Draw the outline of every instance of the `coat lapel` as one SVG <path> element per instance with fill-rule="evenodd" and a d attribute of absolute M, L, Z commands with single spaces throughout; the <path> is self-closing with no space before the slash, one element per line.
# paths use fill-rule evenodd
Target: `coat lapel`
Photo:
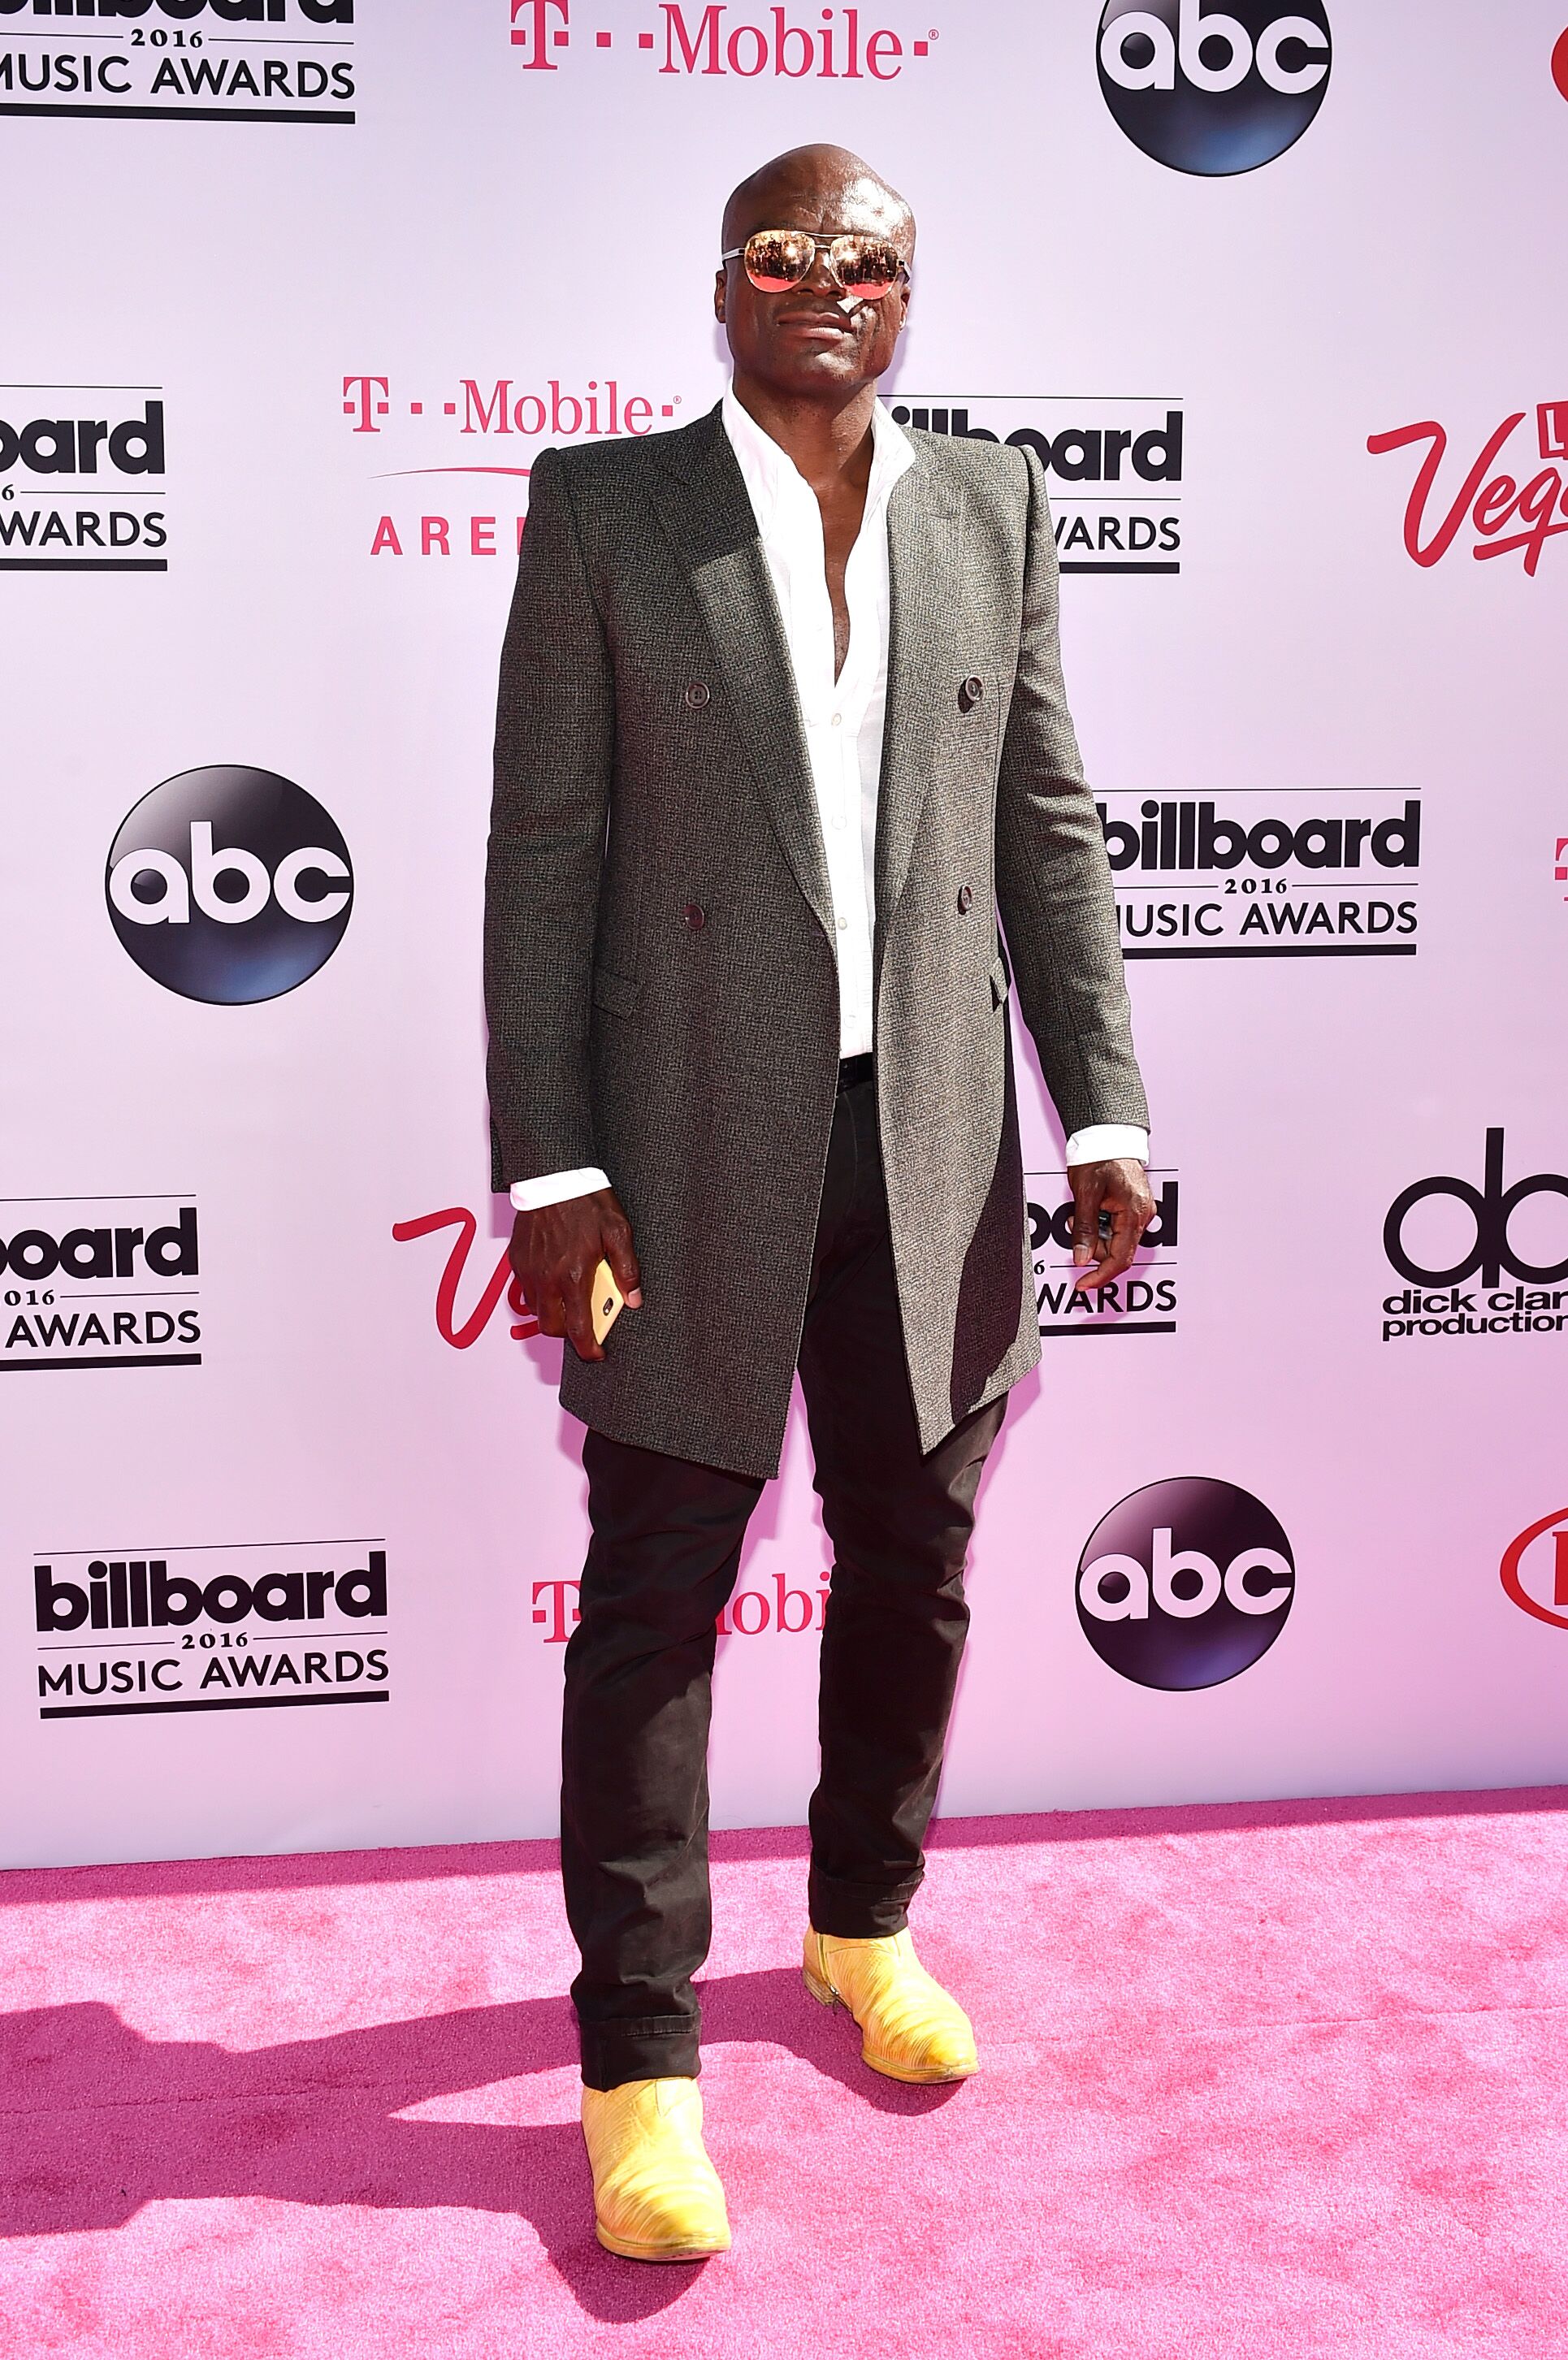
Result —
<path fill-rule="evenodd" d="M 930 774 L 930 757 L 955 686 L 940 659 L 950 641 L 953 586 L 959 578 L 959 503 L 917 447 L 917 460 L 893 488 L 888 512 L 891 616 L 887 691 L 876 840 L 876 906 L 879 945 L 885 934 L 906 879 Z"/>
<path fill-rule="evenodd" d="M 665 469 L 654 494 L 665 527 L 685 563 L 716 653 L 729 700 L 778 839 L 806 898 L 831 939 L 833 925 L 828 870 L 793 672 L 776 599 L 744 483 L 717 409 L 684 433 L 669 436 L 661 457 Z"/>

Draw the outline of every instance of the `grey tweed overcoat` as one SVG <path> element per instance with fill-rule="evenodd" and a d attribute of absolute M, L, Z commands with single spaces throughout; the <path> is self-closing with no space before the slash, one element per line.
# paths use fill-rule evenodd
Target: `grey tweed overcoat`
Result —
<path fill-rule="evenodd" d="M 646 1302 L 615 1327 L 602 1364 L 564 1352 L 563 1404 L 589 1425 L 622 1440 L 760 1477 L 776 1471 L 803 1321 L 839 1055 L 837 973 L 828 874 L 789 660 L 753 514 L 718 410 L 685 430 L 543 453 L 538 460 L 501 666 L 486 915 L 486 970 L 496 1185 L 596 1164 L 606 1170 L 633 1226 Z M 1131 1040 L 1109 867 L 1061 686 L 1055 543 L 1038 459 L 1006 445 L 912 433 L 916 457 L 890 498 L 891 647 L 875 860 L 876 1091 L 908 1371 L 924 1448 L 1025 1373 L 1038 1357 L 1006 1009 L 1011 974 L 1063 1125 L 1148 1120 Z"/>

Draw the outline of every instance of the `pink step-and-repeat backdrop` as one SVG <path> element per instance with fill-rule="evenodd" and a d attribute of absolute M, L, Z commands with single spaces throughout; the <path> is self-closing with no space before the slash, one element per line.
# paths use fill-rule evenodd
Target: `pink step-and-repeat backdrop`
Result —
<path fill-rule="evenodd" d="M 1159 1217 L 1134 1277 L 1101 1304 L 1070 1292 L 1060 1134 L 1025 1054 L 1024 1124 L 1044 1350 L 988 1477 L 971 1585 L 976 1614 L 943 1797 L 948 1813 L 1552 1781 L 1568 1775 L 1568 1475 L 1561 1443 L 1568 1344 L 1568 817 L 1561 697 L 1568 548 L 1568 370 L 1559 289 L 1568 193 L 1568 0 L 0 0 L 6 280 L 0 492 L 5 776 L 3 1252 L 0 1858 L 45 1863 L 517 1836 L 553 1825 L 560 1673 L 584 1540 L 583 1487 L 555 1365 L 505 1289 L 505 1208 L 488 1194 L 477 941 L 496 661 L 532 459 L 546 443 L 661 432 L 701 414 L 724 382 L 709 299 L 723 195 L 760 158 L 813 137 L 856 146 L 914 200 L 922 226 L 910 333 L 887 399 L 917 426 L 1031 443 L 1055 496 L 1069 686 L 1109 843 L 1151 1097 Z M 720 1823 L 798 1821 L 813 1778 L 815 1654 L 826 1562 L 798 1420 L 720 1637 L 713 1783 Z"/>

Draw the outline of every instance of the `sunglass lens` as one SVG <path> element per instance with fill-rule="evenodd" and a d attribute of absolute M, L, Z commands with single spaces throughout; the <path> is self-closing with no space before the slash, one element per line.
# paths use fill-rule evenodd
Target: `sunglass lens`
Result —
<path fill-rule="evenodd" d="M 844 290 L 868 300 L 879 300 L 888 293 L 899 276 L 902 260 L 895 247 L 885 240 L 847 235 L 834 241 L 830 257 L 836 278 Z"/>
<path fill-rule="evenodd" d="M 810 270 L 815 250 L 812 238 L 799 233 L 762 231 L 750 237 L 743 250 L 744 268 L 751 283 L 761 291 L 773 293 L 784 291 L 801 282 Z"/>

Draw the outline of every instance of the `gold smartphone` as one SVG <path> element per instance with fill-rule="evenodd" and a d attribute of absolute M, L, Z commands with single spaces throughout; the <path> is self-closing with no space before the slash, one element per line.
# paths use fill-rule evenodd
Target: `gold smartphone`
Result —
<path fill-rule="evenodd" d="M 592 1280 L 592 1324 L 595 1339 L 601 1346 L 623 1307 L 625 1299 L 607 1262 L 601 1259 L 598 1264 Z"/>

